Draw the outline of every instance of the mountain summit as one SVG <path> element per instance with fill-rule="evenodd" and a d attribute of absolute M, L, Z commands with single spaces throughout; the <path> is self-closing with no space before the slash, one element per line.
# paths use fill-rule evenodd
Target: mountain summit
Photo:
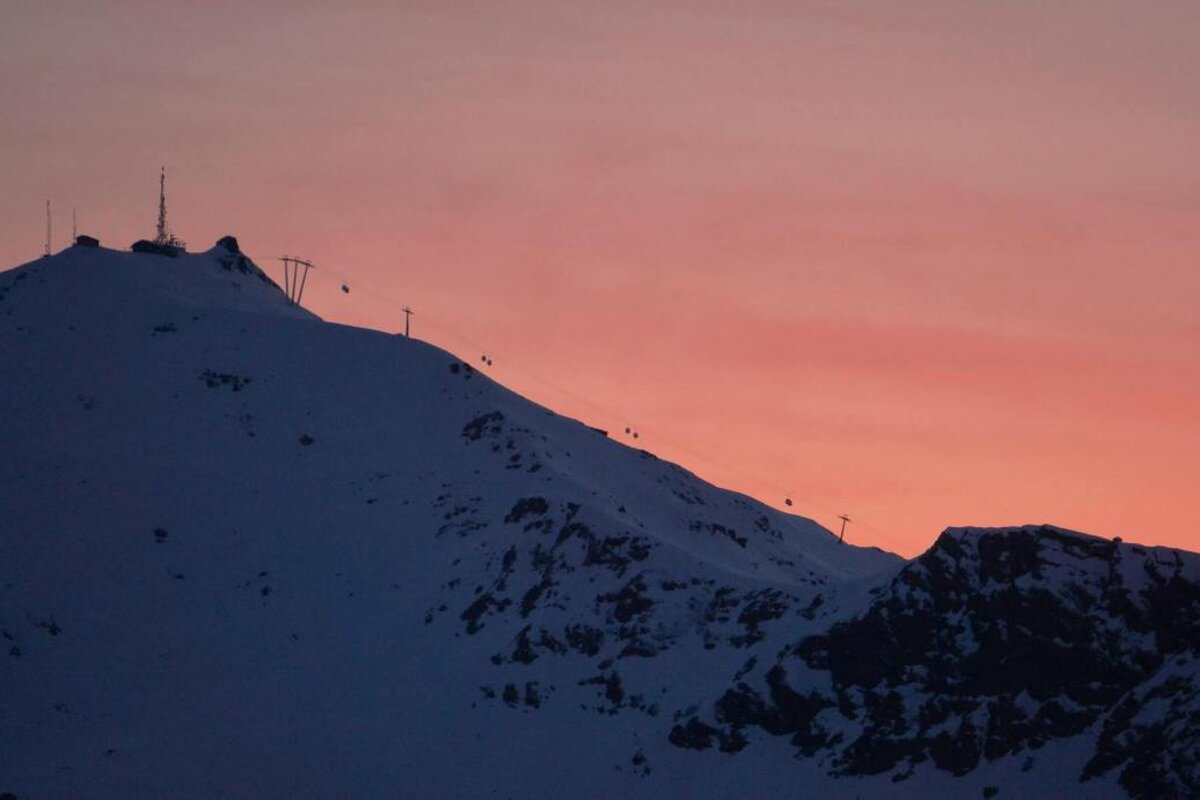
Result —
<path fill-rule="evenodd" d="M 814 521 L 774 510 L 515 395 L 455 356 L 417 340 L 327 323 L 296 306 L 228 237 L 206 253 L 165 255 L 79 246 L 0 274 L 0 453 L 0 789 L 21 797 L 727 797 L 731 796 L 1182 797 L 1198 794 L 1200 556 L 1103 540 L 1050 527 L 948 531 L 911 563 L 877 549 L 845 545 Z"/>

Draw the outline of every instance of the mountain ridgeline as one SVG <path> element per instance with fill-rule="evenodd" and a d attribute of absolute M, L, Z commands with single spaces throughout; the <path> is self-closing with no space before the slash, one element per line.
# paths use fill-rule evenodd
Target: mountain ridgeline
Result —
<path fill-rule="evenodd" d="M 78 246 L 0 274 L 0 453 L 0 790 L 19 797 L 629 796 L 1148 797 L 1200 797 L 1200 555 L 1090 537 L 1049 526 L 948 530 L 917 560 L 841 543 L 821 525 L 710 485 L 683 469 L 516 395 L 457 357 L 414 339 L 328 323 L 299 308 L 227 237 L 205 254 L 130 252 Z"/>

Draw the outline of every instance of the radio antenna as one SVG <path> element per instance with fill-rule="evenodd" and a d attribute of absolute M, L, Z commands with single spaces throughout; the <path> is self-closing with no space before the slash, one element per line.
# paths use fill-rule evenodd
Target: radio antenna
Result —
<path fill-rule="evenodd" d="M 161 245 L 167 245 L 169 241 L 165 195 L 165 165 L 160 168 L 160 193 L 157 228 L 157 232 L 155 243 Z"/>

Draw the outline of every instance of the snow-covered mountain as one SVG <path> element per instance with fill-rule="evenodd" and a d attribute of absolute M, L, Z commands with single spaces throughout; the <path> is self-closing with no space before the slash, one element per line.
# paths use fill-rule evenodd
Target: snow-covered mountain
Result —
<path fill-rule="evenodd" d="M 1109 541 L 1049 528 L 948 531 L 916 561 L 844 544 L 814 521 L 776 511 L 521 398 L 450 354 L 418 341 L 324 322 L 299 309 L 227 238 L 207 253 L 174 257 L 77 246 L 0 275 L 0 790 L 23 798 L 96 797 L 857 797 L 1181 797 L 1198 795 L 1200 556 Z"/>

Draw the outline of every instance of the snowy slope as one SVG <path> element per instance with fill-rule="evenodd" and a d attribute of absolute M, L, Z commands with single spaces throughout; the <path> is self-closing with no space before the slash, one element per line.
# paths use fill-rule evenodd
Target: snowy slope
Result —
<path fill-rule="evenodd" d="M 1084 787 L 1085 796 L 1125 797 L 1119 775 L 1141 753 L 1138 731 L 1154 728 L 1163 685 L 1193 687 L 1174 707 L 1185 721 L 1194 701 L 1194 639 L 1163 644 L 1156 631 L 1130 633 L 1130 658 L 1146 653 L 1144 694 L 1115 722 L 1097 705 L 1094 725 L 1052 733 L 956 770 L 911 743 L 887 769 L 862 769 L 846 746 L 875 724 L 862 693 L 818 655 L 847 630 L 874 618 L 929 561 L 905 562 L 879 550 L 846 546 L 812 520 L 777 512 L 522 399 L 447 353 L 418 341 L 326 323 L 288 304 L 279 288 L 238 252 L 220 245 L 207 253 L 176 258 L 76 247 L 0 275 L 0 616 L 0 789 L 21 797 L 652 796 L 811 795 L 978 796 L 991 786 L 1008 796 L 1055 796 Z M 821 739 L 800 730 L 802 691 L 819 706 Z M 905 672 L 906 691 L 924 702 L 933 690 Z M 1187 553 L 1180 580 L 1195 586 L 1194 557 Z M 1193 652 L 1191 662 L 1161 658 L 1168 648 Z M 874 659 L 889 665 L 896 653 L 876 646 Z M 914 590 L 895 602 L 925 607 Z M 1099 741 L 1112 742 L 1097 765 Z"/>

